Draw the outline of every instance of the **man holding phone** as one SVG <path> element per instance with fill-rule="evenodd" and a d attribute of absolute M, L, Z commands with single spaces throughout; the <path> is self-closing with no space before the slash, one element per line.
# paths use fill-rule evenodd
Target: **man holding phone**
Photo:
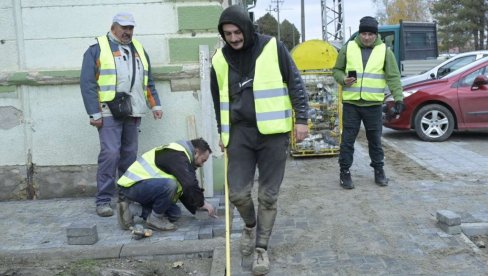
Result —
<path fill-rule="evenodd" d="M 340 51 L 333 70 L 333 75 L 336 81 L 343 86 L 342 100 L 343 104 L 343 129 L 339 155 L 340 177 L 340 185 L 346 189 L 353 189 L 354 185 L 349 170 L 353 163 L 354 145 L 362 121 L 365 127 L 369 150 L 369 154 L 371 161 L 370 166 L 374 168 L 374 182 L 380 186 L 388 186 L 388 180 L 383 169 L 384 163 L 384 154 L 381 143 L 382 127 L 382 106 L 384 99 L 384 89 L 388 86 L 396 102 L 395 106 L 398 113 L 402 112 L 404 108 L 403 101 L 403 94 L 398 67 L 393 53 L 385 45 L 378 34 L 378 23 L 375 18 L 367 16 L 360 19 L 359 34 L 354 40 L 348 42 Z"/>

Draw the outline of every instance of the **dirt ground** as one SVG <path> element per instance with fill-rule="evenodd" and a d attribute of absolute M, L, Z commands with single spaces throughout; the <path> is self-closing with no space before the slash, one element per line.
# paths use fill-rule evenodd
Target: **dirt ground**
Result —
<path fill-rule="evenodd" d="M 412 180 L 433 182 L 440 181 L 438 176 L 414 162 L 404 155 L 385 145 L 386 174 L 395 180 L 395 193 L 383 189 L 378 191 L 372 182 L 372 171 L 369 167 L 369 160 L 364 132 L 360 132 L 359 142 L 364 150 L 355 154 L 355 164 L 352 168 L 354 181 L 358 184 L 356 193 L 346 193 L 338 186 L 338 170 L 337 157 L 290 159 L 283 185 L 280 192 L 277 223 L 280 219 L 288 218 L 306 217 L 309 222 L 321 222 L 317 226 L 294 230 L 293 237 L 272 246 L 270 256 L 272 263 L 294 275 L 308 268 L 290 265 L 290 258 L 311 248 L 327 248 L 335 252 L 344 252 L 344 246 L 350 247 L 353 242 L 348 238 L 364 234 L 353 228 L 354 223 L 366 223 L 385 237 L 388 244 L 396 244 L 395 236 L 399 234 L 384 226 L 386 211 L 379 209 L 375 202 L 364 197 L 361 189 L 369 189 L 379 194 L 373 195 L 387 202 L 398 196 L 412 192 L 406 183 Z M 11 268 L 0 268 L 0 275 L 165 275 L 209 275 L 212 258 L 186 258 L 169 260 L 133 259 L 83 261 L 61 264 L 42 264 Z M 387 255 L 396 258 L 417 258 L 403 256 L 395 249 L 385 249 L 383 245 L 370 240 L 370 243 L 358 244 L 358 250 Z M 402 206 L 390 206 L 386 208 L 397 208 L 399 214 L 401 213 L 399 220 L 414 221 L 416 217 L 429 217 L 430 207 L 419 205 L 417 210 L 402 209 Z M 430 269 L 442 269 L 433 262 L 420 258 L 415 260 L 424 272 Z M 367 174 L 356 173 L 357 170 L 354 166 L 368 166 Z M 360 212 L 360 222 L 357 218 L 350 218 L 348 212 Z M 447 250 L 433 254 L 447 255 L 452 254 Z M 449 250 L 457 251 L 454 247 Z"/>
<path fill-rule="evenodd" d="M 212 259 L 206 258 L 177 259 L 173 261 L 138 258 L 125 258 L 121 259 L 97 260 L 85 260 L 61 264 L 49 263 L 21 266 L 17 265 L 9 267 L 0 268 L 0 275 L 7 276 L 21 275 L 24 276 L 49 276 L 53 275 L 66 276 L 82 276 L 89 275 L 112 276 L 147 276 L 151 275 L 166 276 L 186 276 L 190 275 L 197 276 L 204 276 L 209 275 Z"/>

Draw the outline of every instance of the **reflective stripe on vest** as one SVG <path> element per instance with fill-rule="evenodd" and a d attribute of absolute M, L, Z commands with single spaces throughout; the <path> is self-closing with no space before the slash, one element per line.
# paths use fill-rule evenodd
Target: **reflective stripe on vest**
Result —
<path fill-rule="evenodd" d="M 379 102 L 383 102 L 384 98 L 384 90 L 386 86 L 384 67 L 386 48 L 385 44 L 381 44 L 374 47 L 369 58 L 364 71 L 363 68 L 361 49 L 353 40 L 347 44 L 347 57 L 346 72 L 355 70 L 357 73 L 357 80 L 351 87 L 344 87 L 342 99 L 345 100 L 358 100 L 362 99 L 368 101 Z"/>
<path fill-rule="evenodd" d="M 166 179 L 171 180 L 177 183 L 177 190 L 173 198 L 173 202 L 175 202 L 181 197 L 182 193 L 182 187 L 175 177 L 159 169 L 155 164 L 155 155 L 156 151 L 168 148 L 178 151 L 184 152 L 188 158 L 191 163 L 191 156 L 185 148 L 181 145 L 177 143 L 171 143 L 164 146 L 157 147 L 145 153 L 132 164 L 127 170 L 124 174 L 117 182 L 118 185 L 125 187 L 130 187 L 136 183 L 142 180 L 157 178 L 162 178 Z"/>
<path fill-rule="evenodd" d="M 268 134 L 285 133 L 291 131 L 292 127 L 292 107 L 287 87 L 283 80 L 279 66 L 279 60 L 276 39 L 272 38 L 266 45 L 256 61 L 253 84 L 253 91 L 257 125 L 261 134 Z M 229 84 L 228 80 L 229 70 L 229 66 L 222 53 L 220 48 L 211 60 L 215 70 L 219 87 L 221 124 L 221 137 L 225 147 L 228 144 L 230 131 L 230 115 Z"/>
<path fill-rule="evenodd" d="M 116 91 L 117 79 L 116 67 L 115 63 L 114 56 L 110 47 L 109 41 L 107 36 L 101 36 L 97 38 L 100 48 L 100 55 L 99 59 L 100 61 L 99 76 L 97 81 L 99 88 L 99 94 L 100 102 L 105 102 L 113 100 L 115 96 Z M 141 61 L 144 69 L 144 74 L 143 91 L 145 91 L 146 98 L 148 97 L 147 93 L 150 93 L 146 90 L 148 82 L 148 62 L 144 53 L 144 50 L 141 44 L 136 40 L 132 38 L 132 42 Z"/>

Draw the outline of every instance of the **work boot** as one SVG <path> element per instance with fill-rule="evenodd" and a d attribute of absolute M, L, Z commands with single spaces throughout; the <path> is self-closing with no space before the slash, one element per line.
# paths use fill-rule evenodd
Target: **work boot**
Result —
<path fill-rule="evenodd" d="M 252 267 L 252 273 L 255 275 L 264 275 L 268 273 L 270 269 L 270 265 L 267 251 L 265 249 L 261 248 L 256 248 L 254 254 L 254 259 Z"/>
<path fill-rule="evenodd" d="M 340 185 L 345 189 L 353 189 L 354 187 L 349 169 L 341 169 L 340 174 Z"/>
<path fill-rule="evenodd" d="M 172 223 L 168 221 L 168 219 L 161 215 L 161 217 L 155 216 L 153 211 L 149 216 L 146 221 L 146 225 L 147 227 L 155 230 L 166 231 L 171 231 L 176 230 L 176 226 Z"/>
<path fill-rule="evenodd" d="M 133 215 L 129 207 L 131 203 L 127 200 L 123 200 L 117 203 L 117 209 L 118 221 L 119 225 L 122 230 L 129 230 L 129 229 L 134 223 Z"/>
<path fill-rule="evenodd" d="M 388 178 L 386 178 L 383 168 L 376 168 L 374 171 L 375 183 L 380 186 L 388 186 Z"/>
<path fill-rule="evenodd" d="M 99 216 L 104 217 L 109 217 L 113 215 L 113 210 L 109 203 L 102 203 L 96 206 L 96 211 Z"/>
<path fill-rule="evenodd" d="M 245 226 L 242 232 L 242 234 L 240 240 L 240 250 L 242 255 L 247 256 L 252 254 L 254 246 L 255 240 L 255 227 L 251 228 L 249 228 Z"/>

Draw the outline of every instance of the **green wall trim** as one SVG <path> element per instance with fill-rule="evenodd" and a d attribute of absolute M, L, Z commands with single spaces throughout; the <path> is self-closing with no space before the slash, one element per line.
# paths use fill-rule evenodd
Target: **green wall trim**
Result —
<path fill-rule="evenodd" d="M 4 93 L 15 92 L 16 90 L 16 86 L 10 85 L 8 86 L 0 86 L 0 93 Z"/>
<path fill-rule="evenodd" d="M 170 57 L 172 63 L 198 63 L 199 59 L 199 45 L 208 45 L 212 54 L 218 42 L 218 37 L 213 37 L 211 38 L 172 38 L 168 40 Z"/>
<path fill-rule="evenodd" d="M 179 31 L 181 32 L 197 30 L 207 30 L 217 32 L 218 20 L 222 11 L 222 6 L 218 5 L 212 6 L 192 6 L 178 7 L 177 13 L 178 15 L 178 21 Z"/>
<path fill-rule="evenodd" d="M 49 85 L 74 84 L 79 84 L 80 70 L 54 70 L 52 71 L 28 71 L 6 72 L 0 74 L 0 92 L 11 92 L 15 91 L 15 86 L 20 85 L 28 85 L 32 86 Z M 154 80 L 159 81 L 168 81 L 176 79 L 191 77 L 199 77 L 198 72 L 192 71 L 184 71 L 183 66 L 179 65 L 170 65 L 168 66 L 158 66 L 152 67 L 152 72 Z"/>

